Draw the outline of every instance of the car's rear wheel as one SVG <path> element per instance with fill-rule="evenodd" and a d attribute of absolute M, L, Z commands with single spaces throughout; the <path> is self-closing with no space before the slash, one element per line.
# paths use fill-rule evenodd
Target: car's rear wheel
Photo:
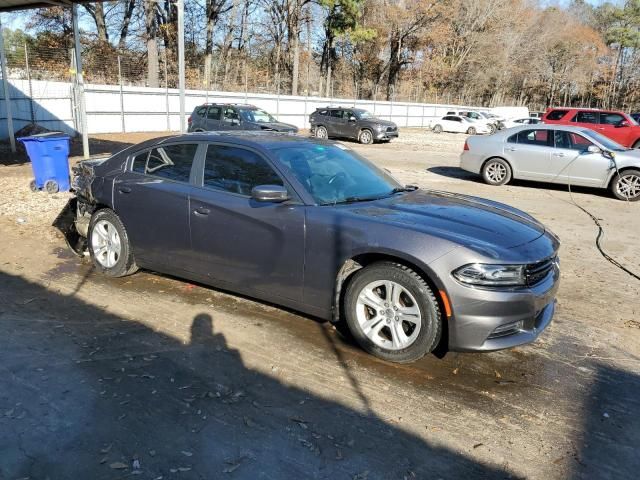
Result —
<path fill-rule="evenodd" d="M 482 170 L 482 177 L 487 184 L 494 185 L 503 185 L 509 182 L 512 177 L 511 169 L 508 163 L 504 160 L 500 158 L 493 158 L 484 163 Z"/>
<path fill-rule="evenodd" d="M 97 270 L 106 275 L 114 277 L 120 277 L 132 274 L 138 269 L 134 259 L 126 230 L 119 217 L 111 209 L 102 209 L 93 214 L 89 225 L 88 240 L 89 253 Z"/>
<path fill-rule="evenodd" d="M 368 129 L 362 129 L 359 135 L 359 142 L 362 144 L 372 144 L 374 140 L 372 131 Z"/>
<path fill-rule="evenodd" d="M 626 170 L 615 175 L 611 184 L 611 190 L 613 194 L 617 199 L 621 200 L 636 201 L 640 200 L 640 170 L 631 169 L 633 170 Z"/>
<path fill-rule="evenodd" d="M 490 134 L 494 134 L 497 130 L 497 126 L 494 124 L 489 124 Z"/>
<path fill-rule="evenodd" d="M 326 139 L 328 138 L 328 134 L 327 129 L 323 126 L 317 126 L 315 130 L 315 137 L 318 138 L 322 139 Z"/>
<path fill-rule="evenodd" d="M 344 309 L 347 325 L 354 338 L 365 351 L 385 360 L 402 363 L 416 360 L 435 349 L 440 339 L 442 327 L 439 307 L 433 292 L 424 279 L 408 267 L 390 262 L 380 262 L 368 266 L 355 273 L 353 278 L 348 284 L 344 299 Z"/>
<path fill-rule="evenodd" d="M 439 125 L 435 125 L 432 130 L 433 132 L 438 134 L 442 133 L 443 129 L 441 125 L 437 124 Z"/>
<path fill-rule="evenodd" d="M 476 131 L 475 127 L 469 127 L 467 131 L 467 134 L 472 135 L 476 135 L 477 132 Z"/>
<path fill-rule="evenodd" d="M 633 144 L 632 148 L 635 149 L 640 149 L 640 140 L 638 140 Z"/>

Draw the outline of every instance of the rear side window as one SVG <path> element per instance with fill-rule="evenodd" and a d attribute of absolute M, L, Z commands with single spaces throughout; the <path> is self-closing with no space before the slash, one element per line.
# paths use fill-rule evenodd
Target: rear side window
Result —
<path fill-rule="evenodd" d="M 216 120 L 220 120 L 221 116 L 221 107 L 217 106 L 211 106 L 208 108 L 207 117 L 209 119 Z"/>
<path fill-rule="evenodd" d="M 267 162 L 255 152 L 241 148 L 221 145 L 208 145 L 205 161 L 203 182 L 205 186 L 250 197 L 252 188 L 259 185 L 283 185 L 283 182 Z"/>
<path fill-rule="evenodd" d="M 201 117 L 204 117 L 206 113 L 207 109 L 207 107 L 203 107 L 205 106 L 201 107 L 200 106 L 197 110 L 196 108 L 196 114 Z"/>
<path fill-rule="evenodd" d="M 618 125 L 622 122 L 626 120 L 625 117 L 620 114 L 616 113 L 606 112 L 600 112 L 600 123 L 603 124 L 614 125 Z"/>
<path fill-rule="evenodd" d="M 572 120 L 572 122 L 580 123 L 584 123 L 595 124 L 599 123 L 599 116 L 598 112 L 588 111 L 579 111 Z"/>
<path fill-rule="evenodd" d="M 549 120 L 559 120 L 563 118 L 568 112 L 568 110 L 553 110 L 548 114 L 546 118 Z"/>
<path fill-rule="evenodd" d="M 197 148 L 197 144 L 174 144 L 155 148 L 147 152 L 139 154 L 134 157 L 132 168 L 134 172 L 146 174 L 164 178 L 175 181 L 185 182 L 189 182 L 192 165 Z"/>
<path fill-rule="evenodd" d="M 331 112 L 331 116 L 337 118 L 341 118 L 343 117 L 343 113 L 342 110 L 332 110 Z"/>
<path fill-rule="evenodd" d="M 327 110 L 318 110 L 317 109 L 316 114 L 323 116 L 325 116 L 329 113 L 328 112 Z"/>
<path fill-rule="evenodd" d="M 549 139 L 550 135 L 548 130 L 535 130 L 523 130 L 517 134 L 517 143 L 520 144 L 542 146 L 549 146 Z"/>

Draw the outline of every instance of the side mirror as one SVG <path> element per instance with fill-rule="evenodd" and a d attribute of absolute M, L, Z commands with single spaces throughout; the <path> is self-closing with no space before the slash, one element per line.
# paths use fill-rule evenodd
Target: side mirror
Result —
<path fill-rule="evenodd" d="M 630 125 L 628 121 L 626 120 L 621 120 L 623 121 L 619 122 L 618 127 L 629 127 Z"/>
<path fill-rule="evenodd" d="M 590 153 L 602 153 L 602 150 L 598 147 L 595 145 L 589 145 L 587 149 L 587 152 Z"/>
<path fill-rule="evenodd" d="M 254 187 L 251 192 L 251 197 L 258 202 L 268 202 L 279 203 L 290 199 L 289 193 L 285 187 L 277 185 L 260 185 Z"/>
<path fill-rule="evenodd" d="M 356 120 L 357 120 L 355 116 L 350 116 L 352 117 L 349 117 L 348 121 L 351 122 L 356 122 Z"/>

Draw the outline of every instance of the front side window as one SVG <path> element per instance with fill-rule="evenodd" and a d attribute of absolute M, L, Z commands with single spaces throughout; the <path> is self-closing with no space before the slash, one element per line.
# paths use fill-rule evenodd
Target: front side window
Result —
<path fill-rule="evenodd" d="M 372 114 L 366 110 L 358 109 L 357 109 L 353 111 L 353 115 L 358 119 L 362 119 L 373 118 Z"/>
<path fill-rule="evenodd" d="M 580 123 L 584 123 L 595 124 L 599 123 L 599 116 L 598 112 L 588 111 L 579 111 L 572 120 L 572 122 Z"/>
<path fill-rule="evenodd" d="M 282 180 L 265 160 L 255 152 L 239 147 L 219 145 L 208 145 L 204 169 L 203 184 L 208 187 L 247 196 L 251 196 L 251 191 L 255 186 L 264 185 L 283 185 Z"/>
<path fill-rule="evenodd" d="M 549 146 L 549 130 L 524 130 L 520 132 L 519 131 L 517 139 L 518 144 L 532 145 L 537 146 Z"/>
<path fill-rule="evenodd" d="M 240 112 L 242 118 L 246 121 L 258 123 L 262 123 L 277 122 L 277 120 L 264 110 L 260 109 L 241 109 Z"/>
<path fill-rule="evenodd" d="M 560 130 L 556 130 L 554 133 L 555 148 L 568 149 L 579 151 L 586 151 L 593 143 L 584 137 L 576 133 Z"/>
<path fill-rule="evenodd" d="M 192 165 L 197 148 L 197 144 L 176 144 L 158 147 L 146 152 L 140 153 L 133 158 L 132 171 L 164 178 L 175 181 L 185 182 L 189 182 Z"/>
<path fill-rule="evenodd" d="M 600 123 L 603 124 L 617 126 L 621 124 L 622 122 L 626 120 L 624 116 L 618 113 L 602 112 L 600 115 Z"/>
<path fill-rule="evenodd" d="M 339 145 L 330 145 L 309 144 L 305 145 L 290 145 L 274 149 L 274 153 L 280 163 L 288 169 L 305 188 L 318 204 L 330 204 L 379 198 L 391 195 L 400 185 L 390 176 L 359 155 Z"/>
<path fill-rule="evenodd" d="M 227 107 L 224 111 L 224 120 L 227 122 L 231 122 L 235 120 L 239 120 L 239 116 L 237 111 L 233 108 Z"/>

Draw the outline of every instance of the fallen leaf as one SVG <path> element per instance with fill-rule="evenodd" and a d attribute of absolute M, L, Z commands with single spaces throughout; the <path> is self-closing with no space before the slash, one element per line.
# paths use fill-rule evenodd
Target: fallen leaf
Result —
<path fill-rule="evenodd" d="M 502 378 L 502 376 L 496 369 L 495 371 L 495 377 L 498 378 Z"/>
<path fill-rule="evenodd" d="M 453 371 L 452 373 L 455 375 L 457 375 L 459 369 L 457 366 Z"/>
<path fill-rule="evenodd" d="M 485 445 L 482 443 L 478 443 L 473 445 L 473 449 L 475 449 L 479 447 Z"/>
<path fill-rule="evenodd" d="M 190 457 L 194 454 L 192 452 L 188 451 L 181 451 L 182 454 L 188 457 Z"/>
<path fill-rule="evenodd" d="M 121 462 L 114 462 L 109 465 L 111 469 L 126 469 L 127 467 L 127 465 Z"/>

